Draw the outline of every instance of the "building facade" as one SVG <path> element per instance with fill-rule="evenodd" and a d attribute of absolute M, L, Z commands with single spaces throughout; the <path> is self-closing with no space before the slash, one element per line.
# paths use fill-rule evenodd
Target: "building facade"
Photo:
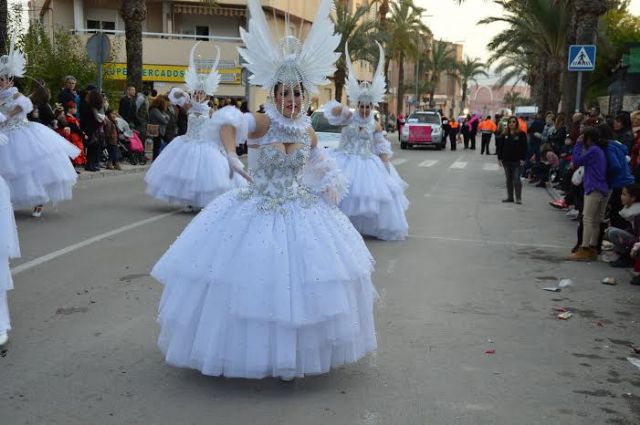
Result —
<path fill-rule="evenodd" d="M 398 63 L 392 60 L 389 67 L 389 87 L 388 106 L 390 112 L 408 114 L 416 110 L 429 109 L 429 95 L 425 90 L 421 90 L 420 82 L 426 77 L 423 69 L 417 69 L 415 61 L 407 59 L 404 62 L 404 82 L 405 88 L 403 105 L 397 105 L 397 93 L 399 81 Z M 444 114 L 456 116 L 461 112 L 461 84 L 455 73 L 443 72 L 440 76 L 440 80 L 436 88 L 434 97 L 435 109 L 441 109 Z M 463 58 L 463 44 L 444 42 L 452 45 L 456 61 L 461 62 Z M 415 76 L 420 75 L 420 81 Z"/>
<path fill-rule="evenodd" d="M 243 101 L 248 96 L 250 110 L 257 110 L 260 104 L 265 102 L 267 94 L 263 89 L 245 86 L 240 58 L 237 50 L 242 44 L 238 28 L 246 26 L 247 12 L 247 0 L 217 0 L 215 7 L 198 0 L 148 0 L 147 5 L 147 18 L 143 23 L 143 80 L 145 85 L 164 93 L 172 87 L 182 85 L 190 51 L 195 41 L 202 41 L 197 52 L 199 62 L 204 66 L 213 59 L 216 45 L 220 48 L 221 55 L 219 69 L 223 79 L 217 97 Z M 111 2 L 104 0 L 30 0 L 29 5 L 31 22 L 39 21 L 51 36 L 55 28 L 60 28 L 79 35 L 84 40 L 98 31 L 106 32 L 116 47 L 113 61 L 105 66 L 105 77 L 120 81 L 123 87 L 126 80 L 126 59 L 124 33 L 124 24 L 118 10 L 119 2 Z M 263 9 L 275 37 L 282 36 L 287 25 L 291 33 L 305 35 L 309 30 L 321 0 L 292 1 L 288 0 L 262 0 Z M 321 88 L 313 103 L 315 108 L 330 100 L 335 93 L 334 85 L 328 85 Z M 350 6 L 354 8 L 367 0 L 350 0 Z"/>

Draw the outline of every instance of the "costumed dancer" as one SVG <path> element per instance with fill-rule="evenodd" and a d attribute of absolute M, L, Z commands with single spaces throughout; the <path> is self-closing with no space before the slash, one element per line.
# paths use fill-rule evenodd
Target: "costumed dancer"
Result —
<path fill-rule="evenodd" d="M 264 113 L 245 116 L 234 108 L 224 108 L 213 117 L 211 130 L 221 136 L 233 173 L 243 173 L 243 166 L 235 154 L 236 144 L 246 140 L 246 131 L 258 146 L 250 187 L 230 191 L 216 198 L 190 224 L 154 267 L 151 274 L 164 285 L 158 320 L 161 327 L 158 344 L 169 364 L 198 370 L 205 375 L 250 378 L 278 377 L 283 380 L 328 372 L 332 368 L 356 361 L 376 348 L 373 312 L 375 292 L 371 279 L 373 260 L 361 237 L 335 204 L 346 191 L 346 182 L 331 159 L 317 146 L 317 138 L 305 113 L 311 96 L 334 70 L 335 50 L 340 40 L 329 17 L 332 0 L 323 0 L 304 45 L 295 36 L 287 35 L 275 45 L 259 0 L 249 0 L 250 19 L 248 32 L 240 29 L 246 48 L 239 50 L 253 76 L 251 82 L 269 91 L 271 100 Z"/>
<path fill-rule="evenodd" d="M 41 217 L 43 205 L 50 202 L 55 203 L 72 198 L 72 189 L 77 180 L 77 174 L 69 158 L 75 159 L 81 151 L 53 130 L 39 123 L 27 121 L 26 115 L 34 108 L 31 101 L 20 93 L 13 85 L 13 78 L 19 78 L 24 75 L 25 57 L 15 46 L 15 33 L 10 44 L 9 54 L 0 58 L 0 110 L 8 119 L 0 125 L 0 132 L 8 138 L 8 143 L 0 147 L 0 174 L 5 180 L 10 189 L 12 203 L 14 208 L 34 207 L 32 216 Z"/>
<path fill-rule="evenodd" d="M 219 59 L 220 53 L 217 47 L 217 55 L 212 67 L 205 75 L 197 72 L 194 56 L 198 41 L 191 50 L 188 69 L 185 75 L 185 82 L 193 96 L 177 88 L 170 90 L 169 97 L 172 104 L 189 109 L 187 134 L 174 138 L 153 163 L 146 175 L 147 194 L 174 205 L 185 206 L 187 211 L 200 210 L 217 196 L 231 189 L 246 186 L 246 181 L 236 173 L 230 180 L 229 176 L 230 170 L 223 149 L 218 139 L 209 137 L 206 127 L 210 117 L 210 109 L 207 102 L 207 95 L 213 95 L 218 88 L 220 76 L 216 69 Z"/>
<path fill-rule="evenodd" d="M 349 108 L 334 101 L 328 102 L 324 108 L 324 113 L 331 125 L 344 125 L 339 146 L 332 154 L 339 168 L 349 180 L 350 187 L 349 194 L 340 203 L 340 208 L 350 219 L 356 228 L 361 234 L 375 237 L 382 240 L 404 240 L 408 234 L 408 225 L 405 214 L 409 204 L 404 192 L 408 186 L 400 177 L 390 161 L 392 154 L 391 146 L 380 124 L 374 120 L 373 108 L 383 99 L 386 87 L 383 70 L 385 57 L 383 48 L 377 42 L 379 49 L 379 61 L 372 82 L 358 83 L 348 51 L 348 43 L 345 47 L 345 56 L 348 72 L 346 90 L 349 101 L 356 111 L 354 115 Z"/>
<path fill-rule="evenodd" d="M 0 346 L 4 345 L 8 339 L 8 332 L 11 328 L 7 297 L 7 292 L 13 288 L 12 278 L 9 266 L 9 259 L 19 257 L 20 255 L 17 232 L 12 205 L 10 199 L 10 191 L 3 178 L 0 175 Z"/>

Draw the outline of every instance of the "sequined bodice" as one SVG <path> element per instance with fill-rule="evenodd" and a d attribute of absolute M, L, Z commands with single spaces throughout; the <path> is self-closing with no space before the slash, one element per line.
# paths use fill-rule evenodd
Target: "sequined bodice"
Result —
<path fill-rule="evenodd" d="M 208 121 L 209 117 L 206 115 L 191 113 L 188 116 L 188 125 L 187 129 L 186 136 L 193 141 L 197 142 L 208 141 L 205 135 L 206 125 Z"/>
<path fill-rule="evenodd" d="M 10 113 L 16 108 L 17 104 L 14 94 L 18 91 L 15 90 L 7 89 L 0 92 L 0 112 L 7 117 L 7 121 L 0 124 L 0 129 L 11 129 L 24 126 L 28 124 L 26 113 L 22 112 L 10 117 Z"/>
<path fill-rule="evenodd" d="M 287 202 L 299 199 L 306 200 L 316 198 L 299 182 L 302 170 L 310 155 L 310 138 L 306 130 L 300 129 L 284 128 L 276 122 L 272 121 L 269 130 L 262 140 L 274 141 L 271 143 L 262 144 L 256 149 L 254 166 L 249 170 L 254 182 L 248 188 L 241 190 L 241 196 L 245 198 L 260 196 L 260 208 L 266 210 L 278 208 Z M 301 145 L 296 149 L 288 153 L 283 151 L 282 143 L 289 144 L 295 143 Z"/>
<path fill-rule="evenodd" d="M 366 157 L 374 155 L 372 148 L 373 134 L 375 127 L 369 124 L 363 126 L 353 123 L 342 129 L 340 144 L 338 150 L 352 154 Z"/>

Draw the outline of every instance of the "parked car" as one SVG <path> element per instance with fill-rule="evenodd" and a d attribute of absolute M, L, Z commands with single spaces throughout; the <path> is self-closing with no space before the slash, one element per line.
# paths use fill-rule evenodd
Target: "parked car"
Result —
<path fill-rule="evenodd" d="M 443 148 L 446 142 L 443 133 L 442 120 L 440 114 L 435 111 L 418 111 L 409 115 L 400 135 L 401 149 L 406 149 L 415 146 L 433 146 L 439 150 Z"/>
<path fill-rule="evenodd" d="M 325 117 L 322 109 L 313 112 L 311 116 L 311 124 L 318 138 L 318 145 L 321 147 L 334 149 L 338 147 L 340 142 L 341 133 L 343 126 L 339 126 L 331 125 Z M 373 112 L 375 120 L 379 122 L 380 118 L 379 112 L 377 110 Z"/>
<path fill-rule="evenodd" d="M 340 141 L 342 126 L 337 126 L 331 125 L 325 117 L 323 111 L 319 110 L 313 112 L 311 116 L 311 123 L 318 139 L 318 145 L 321 147 L 334 149 L 338 147 Z"/>

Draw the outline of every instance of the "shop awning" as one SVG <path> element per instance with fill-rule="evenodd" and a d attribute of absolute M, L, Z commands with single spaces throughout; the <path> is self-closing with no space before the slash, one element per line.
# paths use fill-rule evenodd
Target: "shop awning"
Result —
<path fill-rule="evenodd" d="M 242 8 L 218 7 L 214 7 L 206 5 L 188 4 L 173 4 L 173 12 L 176 14 L 207 15 L 227 17 L 245 17 L 246 13 L 246 9 Z"/>

